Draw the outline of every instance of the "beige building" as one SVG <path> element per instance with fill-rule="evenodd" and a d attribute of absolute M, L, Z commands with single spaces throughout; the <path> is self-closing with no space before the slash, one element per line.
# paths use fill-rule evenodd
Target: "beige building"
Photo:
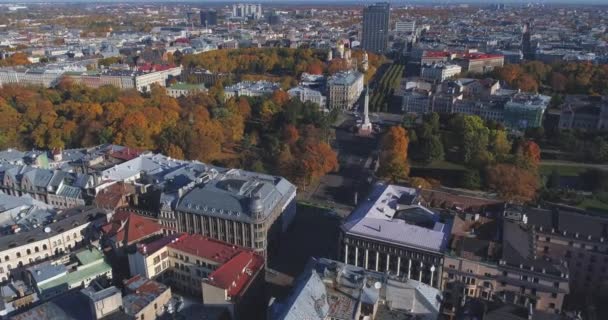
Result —
<path fill-rule="evenodd" d="M 69 252 L 73 249 L 83 245 L 89 236 L 88 228 L 91 223 L 95 221 L 107 221 L 107 211 L 100 209 L 89 207 L 85 208 L 77 208 L 69 210 L 55 217 L 58 221 L 36 229 L 8 235 L 0 237 L 0 279 L 5 282 L 9 277 L 11 270 L 21 266 L 25 266 L 33 263 L 51 258 Z"/>
<path fill-rule="evenodd" d="M 557 314 L 561 312 L 565 295 L 569 293 L 568 270 L 564 263 L 554 263 L 537 257 L 532 249 L 533 238 L 531 227 L 523 223 L 509 220 L 499 221 L 481 218 L 473 218 L 467 221 L 463 216 L 457 216 L 455 220 L 450 254 L 446 254 L 444 261 L 442 288 L 444 292 L 443 313 L 450 318 L 454 316 L 462 302 L 474 298 L 491 301 L 496 300 L 536 310 Z M 496 240 L 495 235 L 502 233 L 502 239 Z"/>
<path fill-rule="evenodd" d="M 362 73 L 355 71 L 347 71 L 338 73 L 329 78 L 327 85 L 329 90 L 328 105 L 330 110 L 334 109 L 347 110 L 352 109 L 363 91 L 364 81 L 364 77 Z"/>
<path fill-rule="evenodd" d="M 170 284 L 175 289 L 201 298 L 206 305 L 224 307 L 233 315 L 241 313 L 243 309 L 255 308 L 260 291 L 260 286 L 264 278 L 264 258 L 250 251 L 198 235 L 175 234 L 144 244 L 140 244 L 134 253 L 129 254 L 129 267 L 132 276 L 140 276 Z"/>
<path fill-rule="evenodd" d="M 121 290 L 114 286 L 112 286 L 101 290 L 96 291 L 94 287 L 88 287 L 81 290 L 81 292 L 88 298 L 89 306 L 94 320 L 95 319 L 101 319 L 119 310 L 123 304 Z"/>

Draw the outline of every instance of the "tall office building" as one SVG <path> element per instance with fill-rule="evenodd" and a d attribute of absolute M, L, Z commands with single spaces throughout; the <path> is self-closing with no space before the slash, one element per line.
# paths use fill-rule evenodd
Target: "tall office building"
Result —
<path fill-rule="evenodd" d="M 262 8 L 261 4 L 254 4 L 236 3 L 238 4 L 233 4 L 232 8 L 233 12 L 233 17 L 260 19 L 262 16 Z"/>
<path fill-rule="evenodd" d="M 200 22 L 202 26 L 206 26 L 208 27 L 217 25 L 218 21 L 217 16 L 217 11 L 213 10 L 209 10 L 205 11 L 201 11 L 200 14 Z"/>
<path fill-rule="evenodd" d="M 385 2 L 383 3 L 376 3 L 365 8 L 363 12 L 363 23 L 362 46 L 364 50 L 376 53 L 383 53 L 387 50 L 388 42 L 390 7 L 389 3 Z"/>
<path fill-rule="evenodd" d="M 528 22 L 524 24 L 522 32 L 522 49 L 523 55 L 525 60 L 530 60 L 534 58 L 534 53 L 532 49 L 531 38 L 531 24 Z"/>

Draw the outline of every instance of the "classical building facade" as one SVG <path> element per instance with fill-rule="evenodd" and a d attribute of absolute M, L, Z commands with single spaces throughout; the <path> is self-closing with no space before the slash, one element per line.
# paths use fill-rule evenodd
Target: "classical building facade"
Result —
<path fill-rule="evenodd" d="M 327 85 L 328 85 L 329 97 L 328 103 L 329 109 L 335 109 L 346 110 L 351 109 L 359 98 L 363 90 L 364 78 L 362 73 L 355 71 L 344 72 L 338 73 L 329 78 Z"/>
<path fill-rule="evenodd" d="M 441 275 L 443 267 L 443 254 L 450 234 L 451 222 L 439 214 L 417 204 L 419 197 L 418 190 L 399 186 L 379 184 L 375 186 L 367 201 L 359 205 L 342 226 L 341 241 L 342 245 L 340 254 L 344 263 L 362 267 L 373 271 L 386 272 L 397 277 L 416 280 L 430 285 L 439 289 L 441 282 Z"/>

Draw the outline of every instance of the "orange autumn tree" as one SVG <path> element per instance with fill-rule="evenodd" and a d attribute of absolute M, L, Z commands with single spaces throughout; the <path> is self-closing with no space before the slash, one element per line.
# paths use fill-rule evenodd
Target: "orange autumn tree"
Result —
<path fill-rule="evenodd" d="M 511 164 L 496 164 L 496 165 L 489 167 L 486 172 L 487 181 L 489 187 L 497 192 L 501 198 L 512 201 L 525 202 L 534 199 L 536 192 L 539 187 L 539 183 L 538 176 L 532 171 L 523 169 Z"/>
<path fill-rule="evenodd" d="M 392 126 L 382 139 L 380 149 L 378 174 L 379 176 L 392 182 L 396 182 L 404 179 L 408 177 L 410 169 L 407 161 L 409 140 L 407 131 L 403 128 L 398 126 Z"/>
<path fill-rule="evenodd" d="M 541 157 L 541 151 L 539 145 L 532 141 L 525 141 L 518 152 L 518 157 L 520 164 L 520 166 L 526 169 L 532 170 L 536 171 L 540 165 Z"/>
<path fill-rule="evenodd" d="M 305 185 L 317 180 L 328 173 L 338 169 L 338 162 L 336 154 L 327 143 L 323 142 L 308 144 L 304 147 L 300 156 L 300 164 L 304 171 L 302 176 L 300 176 L 298 180 Z"/>

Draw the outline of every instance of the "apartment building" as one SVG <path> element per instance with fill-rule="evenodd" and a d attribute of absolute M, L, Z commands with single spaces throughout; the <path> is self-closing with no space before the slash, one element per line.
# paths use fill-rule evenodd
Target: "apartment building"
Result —
<path fill-rule="evenodd" d="M 67 210 L 53 218 L 57 221 L 41 227 L 0 237 L 0 280 L 5 281 L 9 278 L 11 270 L 20 267 L 32 264 L 36 262 L 56 257 L 72 250 L 83 246 L 93 236 L 89 226 L 94 223 L 99 223 L 107 220 L 107 212 L 101 209 L 89 207 L 83 207 Z"/>
<path fill-rule="evenodd" d="M 362 73 L 355 71 L 349 71 L 345 72 L 341 72 L 334 75 L 329 78 L 327 84 L 329 93 L 328 106 L 330 110 L 336 109 L 343 110 L 347 110 L 352 109 L 354 105 L 358 100 L 363 91 L 364 77 Z"/>
<path fill-rule="evenodd" d="M 129 255 L 129 266 L 131 275 L 140 275 L 146 278 L 153 279 L 166 283 L 179 290 L 201 298 L 205 304 L 216 306 L 222 306 L 228 309 L 231 315 L 241 315 L 253 310 L 259 311 L 261 287 L 264 281 L 264 258 L 246 249 L 198 235 L 174 234 L 146 243 L 138 244 L 137 250 Z"/>
<path fill-rule="evenodd" d="M 428 81 L 432 81 L 441 82 L 449 78 L 451 78 L 461 73 L 462 67 L 456 64 L 437 63 L 435 64 L 427 65 L 423 65 L 421 69 L 421 78 Z"/>
<path fill-rule="evenodd" d="M 556 207 L 548 210 L 529 208 L 523 210 L 528 217 L 528 225 L 533 229 L 535 250 L 537 256 L 547 258 L 554 262 L 567 261 L 570 272 L 570 289 L 574 294 L 589 293 L 608 288 L 608 219 L 600 216 L 596 216 L 566 208 Z"/>
<path fill-rule="evenodd" d="M 447 245 L 450 233 L 451 223 L 448 217 L 439 214 L 419 205 L 419 191 L 415 189 L 393 185 L 378 184 L 374 188 L 367 200 L 359 205 L 347 219 L 341 227 L 341 244 L 340 255 L 345 263 L 371 270 L 419 281 L 436 288 L 441 288 L 441 277 L 443 266 L 443 253 Z"/>
<path fill-rule="evenodd" d="M 44 169 L 23 165 L 0 164 L 0 191 L 13 196 L 19 196 L 28 195 L 37 200 L 54 206 L 58 208 L 69 208 L 79 206 L 83 206 L 85 202 L 83 190 L 91 185 L 92 179 L 90 176 L 76 173 L 72 173 L 64 171 Z"/>
<path fill-rule="evenodd" d="M 426 90 L 413 88 L 413 89 L 406 90 L 403 94 L 402 103 L 402 111 L 406 113 L 425 114 L 431 112 L 432 98 L 433 100 L 432 92 Z"/>
<path fill-rule="evenodd" d="M 498 54 L 489 54 L 477 52 L 472 53 L 466 53 L 459 57 L 462 64 L 463 70 L 473 73 L 485 73 L 493 71 L 496 68 L 504 66 L 504 55 Z"/>
<path fill-rule="evenodd" d="M 416 29 L 416 21 L 397 21 L 395 24 L 395 32 L 402 33 L 415 33 Z"/>
<path fill-rule="evenodd" d="M 534 246 L 533 228 L 526 224 L 527 218 L 519 216 L 523 221 L 517 221 L 506 218 L 495 219 L 469 215 L 458 215 L 455 221 L 450 249 L 444 258 L 442 287 L 444 294 L 443 314 L 450 318 L 454 317 L 461 305 L 468 300 L 480 299 L 486 301 L 499 301 L 529 309 L 556 314 L 561 312 L 565 295 L 570 292 L 569 286 L 568 269 L 565 263 L 548 261 L 535 253 Z"/>

